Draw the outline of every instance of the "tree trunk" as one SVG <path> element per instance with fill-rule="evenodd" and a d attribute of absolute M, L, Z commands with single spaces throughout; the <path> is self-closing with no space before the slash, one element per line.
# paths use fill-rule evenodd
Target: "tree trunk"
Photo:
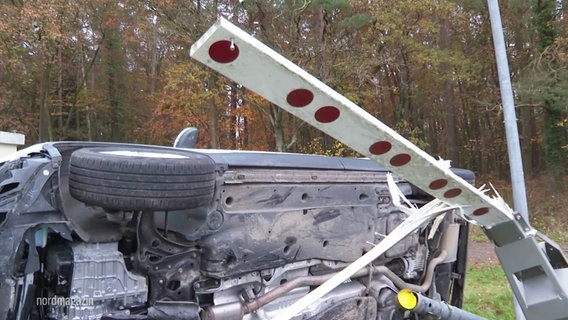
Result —
<path fill-rule="evenodd" d="M 392 121 L 386 122 L 389 126 L 394 127 L 399 119 L 398 114 L 398 105 L 396 97 L 398 96 L 397 92 L 393 92 L 397 89 L 401 89 L 396 86 L 396 76 L 393 69 L 392 71 L 389 65 L 384 65 L 384 74 L 387 85 L 389 98 L 391 105 L 389 110 L 393 111 L 388 114 L 392 115 L 388 118 Z"/>
<path fill-rule="evenodd" d="M 533 132 L 533 123 L 532 115 L 533 111 L 530 107 L 520 108 L 521 128 L 521 138 L 524 167 L 525 176 L 531 179 L 534 175 L 534 171 L 533 168 L 534 164 L 533 157 L 533 145 L 532 141 L 534 133 Z"/>
<path fill-rule="evenodd" d="M 563 115 L 559 106 L 551 105 L 554 103 L 546 103 L 550 105 L 546 109 L 545 107 L 544 121 L 545 154 L 546 158 L 548 182 L 548 189 L 550 193 L 555 193 L 559 194 L 565 191 L 564 180 L 564 176 L 566 173 L 565 163 L 566 159 L 564 147 L 566 146 L 565 128 L 559 124 L 563 122 Z"/>
<path fill-rule="evenodd" d="M 270 120 L 272 124 L 276 149 L 278 152 L 282 152 L 286 151 L 286 145 L 284 139 L 284 131 L 282 117 L 282 109 L 270 102 L 269 111 L 270 109 L 270 115 L 271 119 Z"/>
<path fill-rule="evenodd" d="M 39 141 L 42 142 L 49 141 L 53 140 L 52 131 L 51 118 L 49 108 L 49 93 L 50 81 L 51 63 L 46 61 L 44 66 L 40 81 L 39 107 L 40 109 L 39 134 Z"/>
<path fill-rule="evenodd" d="M 316 75 L 321 82 L 327 83 L 328 73 L 327 63 L 326 32 L 327 23 L 326 18 L 326 12 L 324 8 L 316 8 L 313 9 L 312 21 L 314 30 L 314 46 L 316 54 L 316 61 L 315 65 L 316 69 Z M 320 136 L 322 140 L 324 150 L 332 148 L 333 144 L 331 137 L 320 131 Z"/>
<path fill-rule="evenodd" d="M 238 108 L 238 103 L 237 86 L 236 82 L 231 84 L 231 89 L 229 93 L 230 97 L 230 102 L 229 107 L 231 115 L 229 117 L 230 124 L 229 125 L 229 130 L 230 140 L 229 142 L 232 149 L 239 149 L 240 132 L 239 131 L 240 124 L 239 123 L 239 118 L 237 110 Z"/>
<path fill-rule="evenodd" d="M 317 75 L 321 81 L 325 83 L 327 79 L 328 74 L 327 65 L 327 60 L 326 45 L 325 32 L 327 23 L 325 17 L 325 10 L 322 8 L 315 8 L 313 14 L 314 34 L 315 38 L 316 58 L 316 71 Z"/>
<path fill-rule="evenodd" d="M 156 88 L 157 75 L 159 56 L 159 43 L 158 45 L 159 40 L 156 28 L 158 27 L 153 24 L 153 42 L 151 51 L 150 72 L 150 95 L 154 95 Z"/>
<path fill-rule="evenodd" d="M 58 115 L 57 121 L 58 119 L 58 139 L 60 140 L 64 134 L 63 129 L 63 108 L 64 104 L 63 97 L 63 72 L 62 49 L 62 45 L 59 45 L 57 49 L 58 69 L 57 79 L 57 83 L 58 111 Z"/>
<path fill-rule="evenodd" d="M 403 120 L 408 121 L 411 126 L 415 124 L 412 121 L 413 116 L 412 112 L 411 95 L 411 77 L 408 58 L 404 48 L 401 47 L 399 50 L 401 58 L 401 65 L 399 77 L 399 87 L 400 99 L 398 108 L 395 108 L 398 110 L 397 115 L 396 121 L 397 123 Z"/>
<path fill-rule="evenodd" d="M 106 126 L 110 127 L 109 137 L 103 137 L 104 140 L 108 140 L 116 142 L 125 140 L 128 131 L 127 128 L 128 123 L 125 120 L 125 100 L 128 94 L 125 75 L 126 69 L 124 58 L 124 53 L 122 50 L 122 37 L 120 33 L 118 25 L 114 25 L 107 32 L 107 36 L 105 39 L 106 59 L 107 93 L 109 109 L 105 117 L 109 123 L 106 123 Z"/>
<path fill-rule="evenodd" d="M 548 88 L 544 88 L 552 98 L 545 99 L 544 126 L 544 152 L 546 161 L 548 181 L 548 191 L 551 193 L 561 193 L 565 190 L 564 181 L 566 154 L 565 150 L 566 140 L 565 128 L 559 124 L 563 122 L 563 116 L 562 112 L 563 106 L 555 99 L 558 94 L 555 90 L 559 90 L 559 82 L 554 80 Z M 554 28 L 554 23 L 557 19 L 557 6 L 558 4 L 556 0 L 538 0 L 535 9 L 534 21 L 539 35 L 537 46 L 541 52 L 553 45 L 557 37 L 557 32 Z M 548 68 L 558 68 L 555 62 L 551 62 Z"/>
<path fill-rule="evenodd" d="M 212 96 L 208 102 L 208 109 L 210 122 L 209 125 L 210 147 L 214 149 L 219 149 L 218 130 L 218 119 L 217 108 L 215 100 Z M 212 75 L 209 80 L 208 84 L 208 88 L 212 88 L 216 85 L 217 79 L 217 75 Z"/>
<path fill-rule="evenodd" d="M 446 113 L 446 141 L 448 153 L 447 155 L 452 162 L 453 166 L 459 166 L 458 150 L 457 145 L 457 137 L 456 139 L 457 132 L 455 115 L 454 94 L 454 84 L 447 78 L 445 78 L 442 85 L 443 89 L 443 102 Z M 448 20 L 443 18 L 441 22 L 440 31 L 440 49 L 444 50 L 448 50 L 450 46 L 450 41 Z M 441 67 L 444 72 L 451 73 L 450 67 L 448 63 L 443 63 Z"/>

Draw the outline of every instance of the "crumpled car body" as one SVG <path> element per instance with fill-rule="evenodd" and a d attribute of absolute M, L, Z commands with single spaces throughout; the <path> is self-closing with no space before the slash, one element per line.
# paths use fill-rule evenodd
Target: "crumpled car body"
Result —
<path fill-rule="evenodd" d="M 406 213 L 394 204 L 387 182 L 388 171 L 367 159 L 342 158 L 282 153 L 189 149 L 127 144 L 88 142 L 55 142 L 41 144 L 25 150 L 0 163 L 0 286 L 0 319 L 269 319 L 368 251 L 405 219 Z M 467 224 L 448 214 L 439 224 L 430 224 L 416 231 L 381 256 L 369 267 L 360 271 L 293 319 L 417 319 L 397 306 L 396 293 L 404 287 L 461 307 L 466 262 Z M 418 206 L 430 200 L 429 196 L 400 177 L 394 177 L 397 187 L 413 205 Z M 455 173 L 473 184 L 475 178 L 470 170 L 454 169 Z"/>

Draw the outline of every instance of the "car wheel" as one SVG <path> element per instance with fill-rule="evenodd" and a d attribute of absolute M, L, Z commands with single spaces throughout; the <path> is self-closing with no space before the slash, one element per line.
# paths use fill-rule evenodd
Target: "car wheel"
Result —
<path fill-rule="evenodd" d="M 174 210 L 194 208 L 206 205 L 212 200 L 215 182 L 215 162 L 206 155 L 194 152 L 162 149 L 149 147 L 138 146 L 136 147 L 117 147 L 85 148 L 74 151 L 70 158 L 69 186 L 71 195 L 76 199 L 88 204 L 116 210 Z"/>

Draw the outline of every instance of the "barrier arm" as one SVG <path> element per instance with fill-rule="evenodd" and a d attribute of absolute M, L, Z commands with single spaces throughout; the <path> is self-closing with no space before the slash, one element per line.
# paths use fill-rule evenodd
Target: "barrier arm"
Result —
<path fill-rule="evenodd" d="M 449 206 L 460 207 L 461 214 L 467 221 L 479 225 L 496 246 L 496 252 L 515 295 L 528 319 L 568 319 L 568 263 L 559 246 L 533 229 L 499 197 L 489 197 L 484 190 L 479 190 L 451 172 L 447 161 L 435 159 L 360 107 L 250 35 L 224 19 L 220 19 L 190 49 L 191 57 L 260 95 L 266 99 L 392 171 Z M 332 278 L 278 316 L 277 320 L 288 320 L 308 305 L 335 287 L 327 284 Z M 386 243 L 394 242 L 395 234 L 402 235 L 394 231 L 376 246 L 386 250 Z M 409 232 L 408 225 L 403 232 Z M 317 290 L 323 286 L 327 290 Z M 537 234 L 542 242 L 536 239 Z"/>

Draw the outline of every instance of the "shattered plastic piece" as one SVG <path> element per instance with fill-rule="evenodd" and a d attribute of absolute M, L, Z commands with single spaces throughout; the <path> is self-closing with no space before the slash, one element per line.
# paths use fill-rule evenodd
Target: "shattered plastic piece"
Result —
<path fill-rule="evenodd" d="M 451 160 L 444 160 L 443 158 L 439 157 L 437 161 L 440 168 L 446 169 L 450 169 L 451 167 Z"/>
<path fill-rule="evenodd" d="M 447 214 L 442 214 L 434 219 L 433 223 L 428 235 L 428 240 L 429 240 L 433 239 L 440 226 L 444 219 L 446 215 Z"/>
<path fill-rule="evenodd" d="M 394 206 L 396 207 L 408 215 L 412 214 L 412 209 L 416 209 L 416 206 L 409 201 L 398 187 L 391 173 L 387 173 L 387 183 L 392 200 Z M 405 205 L 402 204 L 404 201 Z"/>

